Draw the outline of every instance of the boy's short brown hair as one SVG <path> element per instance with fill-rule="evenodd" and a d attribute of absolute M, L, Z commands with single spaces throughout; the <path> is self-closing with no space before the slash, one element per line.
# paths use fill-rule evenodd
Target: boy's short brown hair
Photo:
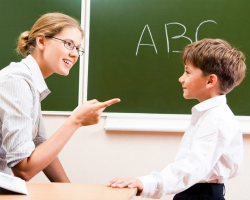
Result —
<path fill-rule="evenodd" d="M 192 64 L 195 67 L 200 68 L 205 76 L 212 74 L 215 74 L 219 77 L 221 93 L 226 94 L 232 90 L 235 86 L 239 85 L 245 76 L 246 67 L 245 62 L 245 58 L 243 53 L 232 47 L 226 41 L 219 39 L 204 39 L 199 41 L 198 41 L 188 45 L 183 49 L 182 56 L 183 61 L 184 65 L 188 63 Z"/>

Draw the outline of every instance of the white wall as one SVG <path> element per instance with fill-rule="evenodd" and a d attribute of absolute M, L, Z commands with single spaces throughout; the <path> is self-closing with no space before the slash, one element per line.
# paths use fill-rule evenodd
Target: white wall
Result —
<path fill-rule="evenodd" d="M 183 133 L 179 133 L 139 132 L 105 132 L 103 128 L 106 119 L 103 117 L 98 125 L 91 126 L 78 129 L 59 155 L 61 161 L 68 176 L 73 183 L 91 183 L 106 184 L 112 179 L 118 177 L 135 177 L 147 174 L 154 170 L 158 171 L 164 168 L 167 164 L 172 162 L 177 151 Z M 250 172 L 250 156 L 247 155 L 250 150 L 250 135 L 244 135 L 244 148 L 245 156 L 243 173 L 239 176 L 226 182 L 226 200 L 250 200 L 249 180 Z M 44 120 L 48 136 L 51 136 L 64 122 L 68 118 L 65 116 L 44 116 Z M 48 182 L 47 178 L 41 173 L 31 180 L 33 182 Z M 174 195 L 168 195 L 161 199 L 171 200 Z M 136 197 L 133 199 L 141 199 L 141 197 Z"/>

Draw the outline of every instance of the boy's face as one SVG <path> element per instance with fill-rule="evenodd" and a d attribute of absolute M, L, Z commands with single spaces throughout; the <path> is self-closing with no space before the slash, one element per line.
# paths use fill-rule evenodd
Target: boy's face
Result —
<path fill-rule="evenodd" d="M 191 64 L 186 64 L 184 74 L 179 78 L 179 82 L 182 84 L 183 92 L 183 97 L 186 99 L 196 99 L 200 102 L 201 102 L 208 99 L 207 89 L 206 86 L 209 80 L 208 79 L 206 76 L 203 76 L 202 72 L 199 68 L 195 67 Z"/>

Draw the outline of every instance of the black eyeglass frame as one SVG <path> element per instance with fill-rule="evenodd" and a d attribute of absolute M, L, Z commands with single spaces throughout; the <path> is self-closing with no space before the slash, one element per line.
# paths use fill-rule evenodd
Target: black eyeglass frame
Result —
<path fill-rule="evenodd" d="M 75 46 L 74 42 L 71 40 L 67 40 L 69 41 L 61 39 L 56 37 L 50 36 L 46 36 L 44 37 L 51 38 L 52 38 L 63 41 L 64 43 L 64 47 L 70 50 L 73 50 L 74 48 L 75 47 L 78 52 L 78 55 L 80 56 L 84 55 L 82 54 L 85 53 L 84 49 L 81 47 L 79 47 Z M 73 43 L 73 45 L 71 49 L 70 47 L 65 44 L 69 42 Z"/>

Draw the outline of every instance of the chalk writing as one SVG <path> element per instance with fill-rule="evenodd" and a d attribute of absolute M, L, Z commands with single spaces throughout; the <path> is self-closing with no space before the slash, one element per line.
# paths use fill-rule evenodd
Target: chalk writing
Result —
<path fill-rule="evenodd" d="M 146 24 L 141 34 L 137 47 L 136 52 L 136 57 L 138 54 L 139 48 L 141 45 L 148 46 L 153 46 L 156 54 L 158 54 L 156 46 L 152 36 L 151 31 L 148 24 Z M 167 45 L 167 51 L 169 54 L 170 50 L 170 45 L 168 33 L 168 28 L 166 28 L 170 25 L 177 25 L 182 26 L 184 30 L 182 34 L 180 35 L 174 36 L 170 38 L 172 39 L 185 38 L 190 41 L 191 44 L 193 42 L 189 37 L 185 36 L 186 30 L 187 30 L 185 26 L 185 25 L 182 24 L 178 22 L 173 22 L 165 24 L 165 30 Z M 146 27 L 148 31 L 148 32 L 150 35 L 150 36 L 152 43 L 150 44 L 141 43 L 141 40 L 144 34 Z M 203 25 L 205 23 L 209 23 L 207 22 L 218 24 L 213 20 L 208 20 L 201 22 L 198 26 L 195 33 L 195 41 L 198 41 L 198 32 L 202 24 Z M 173 51 L 171 52 L 179 53 L 182 51 L 171 50 Z"/>
<path fill-rule="evenodd" d="M 158 54 L 157 51 L 153 38 L 149 27 L 150 26 L 146 25 L 143 30 L 138 44 L 137 46 L 136 55 L 137 56 L 140 44 L 141 45 L 154 46 L 156 54 Z M 141 39 L 143 35 L 146 28 L 148 28 L 148 31 L 149 33 L 153 44 L 143 44 L 139 43 L 141 42 Z"/>

